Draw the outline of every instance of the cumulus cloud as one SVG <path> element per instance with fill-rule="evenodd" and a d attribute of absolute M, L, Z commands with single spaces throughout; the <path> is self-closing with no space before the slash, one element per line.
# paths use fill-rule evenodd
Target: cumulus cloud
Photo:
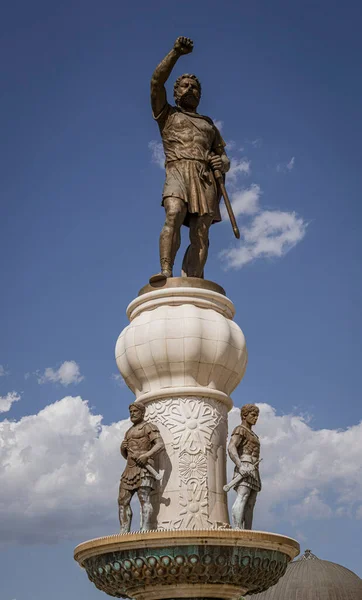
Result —
<path fill-rule="evenodd" d="M 262 145 L 262 138 L 258 137 L 256 138 L 250 142 L 253 147 L 256 148 L 260 148 Z"/>
<path fill-rule="evenodd" d="M 119 445 L 130 424 L 129 419 L 103 426 L 101 415 L 93 414 L 86 401 L 79 397 L 68 396 L 35 414 L 16 421 L 3 420 L 0 425 L 0 538 L 5 542 L 51 542 L 74 537 L 85 538 L 114 532 L 117 528 L 117 498 L 119 478 L 125 464 L 119 452 Z M 260 416 L 256 430 L 261 439 L 263 461 L 261 465 L 263 489 L 258 498 L 255 525 L 258 529 L 276 529 L 280 517 L 299 527 L 305 518 L 336 518 L 340 509 L 362 518 L 361 500 L 362 492 L 361 462 L 362 448 L 362 423 L 344 430 L 314 430 L 303 416 L 290 414 L 279 416 L 269 404 L 259 404 Z M 240 423 L 240 410 L 232 409 L 229 418 L 229 431 Z M 228 461 L 228 478 L 232 478 L 233 465 Z M 232 490 L 229 495 L 230 502 L 234 502 L 235 494 Z"/>
<path fill-rule="evenodd" d="M 214 124 L 217 129 L 221 132 L 223 128 L 224 122 L 221 120 L 213 119 Z"/>
<path fill-rule="evenodd" d="M 119 453 L 119 445 L 130 422 L 124 421 L 107 426 L 101 424 L 102 417 L 91 412 L 86 401 L 78 397 L 67 397 L 48 406 L 37 414 L 25 417 L 16 422 L 5 420 L 0 423 L 0 537 L 3 542 L 17 541 L 34 542 L 53 541 L 74 537 L 79 534 L 88 535 L 94 525 L 95 534 L 102 534 L 102 527 L 117 527 L 117 493 L 120 473 L 124 462 Z"/>
<path fill-rule="evenodd" d="M 9 411 L 13 403 L 19 401 L 21 397 L 17 392 L 13 391 L 7 393 L 6 396 L 0 396 L 0 413 L 4 413 Z"/>
<path fill-rule="evenodd" d="M 279 258 L 283 256 L 304 238 L 308 224 L 294 212 L 288 212 L 277 210 L 266 210 L 259 204 L 262 193 L 260 185 L 253 183 L 248 186 L 242 185 L 242 178 L 251 174 L 251 162 L 245 158 L 236 158 L 231 155 L 231 167 L 226 177 L 233 209 L 236 218 L 243 216 L 243 226 L 239 227 L 242 239 L 232 247 L 222 250 L 219 255 L 226 268 L 238 269 L 258 259 Z M 288 170 L 292 170 L 295 160 L 293 156 L 290 161 L 282 167 Z M 221 211 L 224 221 L 228 221 L 227 210 L 222 202 Z M 249 142 L 255 147 L 261 144 L 261 138 Z"/>
<path fill-rule="evenodd" d="M 292 506 L 290 512 L 291 516 L 294 516 L 294 520 L 303 519 L 328 519 L 332 517 L 333 513 L 332 508 L 321 499 L 320 492 L 316 489 L 312 489 L 300 502 Z M 336 508 L 336 512 L 341 513 Z"/>
<path fill-rule="evenodd" d="M 253 215 L 260 211 L 259 200 L 262 193 L 260 186 L 256 184 L 252 184 L 248 187 L 239 189 L 231 194 L 231 201 L 234 213 L 236 218 L 242 215 Z M 221 205 L 222 218 L 226 220 L 228 218 L 226 209 L 224 204 Z"/>
<path fill-rule="evenodd" d="M 2 364 L 1 366 L 0 364 L 0 377 L 8 375 L 9 373 Z"/>
<path fill-rule="evenodd" d="M 277 172 L 281 173 L 285 173 L 289 172 L 294 168 L 295 164 L 295 158 L 294 156 L 288 161 L 290 162 L 282 163 L 278 163 L 276 168 Z"/>
<path fill-rule="evenodd" d="M 111 378 L 119 387 L 126 387 L 126 384 L 124 378 L 119 374 L 112 373 Z"/>
<path fill-rule="evenodd" d="M 220 254 L 221 258 L 225 261 L 227 268 L 233 268 L 237 269 L 259 258 L 274 258 L 283 256 L 304 238 L 308 224 L 294 212 L 273 211 L 265 210 L 258 214 L 245 226 L 240 229 L 242 240 L 236 247 L 224 250 Z"/>
<path fill-rule="evenodd" d="M 80 373 L 80 369 L 78 364 L 74 361 L 64 361 L 58 369 L 54 369 L 50 367 L 46 368 L 42 376 L 38 371 L 36 374 L 38 378 L 38 384 L 44 384 L 50 382 L 55 383 L 59 383 L 65 387 L 71 384 L 77 384 L 81 382 L 84 378 Z"/>
<path fill-rule="evenodd" d="M 251 170 L 251 164 L 249 160 L 245 158 L 237 159 L 239 158 L 230 157 L 230 169 L 227 174 L 227 179 L 228 183 L 235 184 L 237 180 L 240 175 L 249 175 Z"/>
<path fill-rule="evenodd" d="M 151 152 L 151 161 L 162 169 L 164 169 L 165 165 L 165 157 L 162 143 L 155 140 L 153 140 L 149 142 L 148 146 Z"/>

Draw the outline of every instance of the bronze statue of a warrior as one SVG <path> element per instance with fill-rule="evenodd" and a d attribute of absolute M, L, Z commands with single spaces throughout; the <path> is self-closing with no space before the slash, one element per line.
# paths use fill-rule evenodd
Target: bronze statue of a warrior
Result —
<path fill-rule="evenodd" d="M 153 511 L 153 507 L 150 499 L 150 495 L 155 486 L 158 475 L 154 468 L 153 457 L 164 449 L 164 443 L 157 426 L 144 420 L 145 408 L 141 403 L 132 403 L 129 408 L 130 416 L 133 425 L 126 433 L 120 449 L 122 456 L 126 459 L 127 463 L 120 482 L 118 503 L 121 533 L 126 533 L 130 531 L 132 516 L 130 504 L 133 495 L 137 491 L 141 510 L 141 522 L 140 527 L 141 531 L 151 530 Z"/>
<path fill-rule="evenodd" d="M 181 242 L 180 230 L 182 224 L 188 226 L 190 231 L 190 243 L 184 258 L 182 268 L 184 276 L 202 278 L 208 252 L 209 241 L 208 234 L 210 225 L 221 220 L 219 205 L 222 187 L 217 186 L 216 177 L 223 179 L 223 175 L 230 169 L 230 162 L 225 152 L 225 144 L 216 126 L 210 118 L 196 113 L 201 97 L 201 84 L 195 75 L 185 74 L 177 79 L 174 88 L 175 106 L 171 106 L 167 101 L 165 85 L 177 60 L 193 50 L 193 42 L 188 38 L 179 36 L 172 49 L 154 71 L 151 82 L 151 100 L 153 115 L 159 125 L 166 159 L 165 163 L 166 179 L 164 186 L 162 203 L 166 213 L 166 219 L 160 237 L 160 253 L 161 273 L 150 281 L 172 277 L 175 257 Z"/>
<path fill-rule="evenodd" d="M 253 404 L 246 404 L 241 409 L 241 413 L 242 423 L 233 430 L 228 448 L 228 452 L 231 459 L 235 464 L 234 477 L 232 482 L 225 488 L 229 488 L 234 482 L 234 488 L 237 493 L 237 497 L 232 509 L 232 518 L 234 527 L 242 529 L 252 529 L 253 514 L 254 508 L 258 493 L 261 489 L 261 484 L 259 472 L 260 454 L 260 442 L 258 436 L 252 431 L 252 427 L 256 424 L 259 414 L 259 410 L 257 406 Z"/>

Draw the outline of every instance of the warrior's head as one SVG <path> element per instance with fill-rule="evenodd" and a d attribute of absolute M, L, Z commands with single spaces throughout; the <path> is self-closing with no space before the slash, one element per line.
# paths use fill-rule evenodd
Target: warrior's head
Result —
<path fill-rule="evenodd" d="M 130 421 L 131 420 L 133 424 L 136 424 L 142 422 L 144 417 L 146 408 L 143 404 L 134 402 L 136 403 L 129 404 Z"/>
<path fill-rule="evenodd" d="M 174 85 L 174 97 L 176 105 L 179 106 L 185 110 L 194 111 L 197 107 L 200 101 L 201 95 L 201 84 L 198 78 L 192 74 L 184 74 L 177 79 Z"/>
<path fill-rule="evenodd" d="M 243 421 L 247 422 L 250 426 L 255 425 L 258 419 L 259 415 L 259 408 L 254 404 L 245 404 L 241 409 L 241 415 L 242 421 Z"/>

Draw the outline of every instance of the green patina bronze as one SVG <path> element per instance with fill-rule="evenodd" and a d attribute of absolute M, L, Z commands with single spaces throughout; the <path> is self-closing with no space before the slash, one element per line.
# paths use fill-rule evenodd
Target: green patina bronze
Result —
<path fill-rule="evenodd" d="M 147 549 L 143 548 L 131 550 L 109 552 L 88 558 L 83 563 L 89 578 L 97 588 L 114 597 L 129 598 L 129 592 L 141 589 L 146 585 L 155 585 L 170 586 L 194 583 L 199 584 L 226 584 L 240 586 L 240 589 L 248 589 L 250 594 L 261 592 L 276 584 L 279 579 L 285 572 L 288 560 L 286 555 L 278 551 L 255 548 L 201 545 L 182 546 Z M 170 590 L 170 600 L 172 600 L 172 590 Z"/>

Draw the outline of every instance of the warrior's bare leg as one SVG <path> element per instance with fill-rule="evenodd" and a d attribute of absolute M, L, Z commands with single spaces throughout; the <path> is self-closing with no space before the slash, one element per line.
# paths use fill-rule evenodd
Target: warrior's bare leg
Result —
<path fill-rule="evenodd" d="M 205 264 L 208 256 L 209 238 L 209 230 L 213 217 L 206 215 L 201 216 L 197 215 L 191 215 L 189 224 L 190 226 L 190 245 L 186 252 L 183 264 L 183 270 L 188 277 L 195 277 L 202 278 Z"/>
<path fill-rule="evenodd" d="M 130 504 L 134 491 L 127 490 L 120 487 L 118 502 L 119 504 L 119 513 L 120 529 L 121 533 L 127 533 L 130 531 L 132 518 L 132 510 Z"/>
<path fill-rule="evenodd" d="M 246 507 L 250 494 L 252 490 L 248 486 L 240 485 L 237 489 L 237 497 L 234 504 L 232 508 L 232 515 L 233 525 L 235 528 L 246 529 L 245 518 L 245 511 Z"/>
<path fill-rule="evenodd" d="M 180 229 L 185 217 L 187 213 L 187 204 L 179 198 L 173 197 L 166 197 L 163 202 L 166 213 L 166 220 L 160 235 L 160 253 L 161 273 L 167 277 L 172 277 L 172 271 L 175 257 L 180 245 L 181 239 Z"/>
<path fill-rule="evenodd" d="M 147 486 L 143 487 L 142 485 L 137 491 L 140 504 L 141 512 L 141 516 L 140 531 L 149 531 L 152 525 L 153 507 L 150 500 L 150 496 L 152 488 Z"/>
<path fill-rule="evenodd" d="M 252 530 L 253 514 L 258 492 L 254 490 L 250 490 L 250 494 L 244 510 L 244 528 L 248 530 Z"/>

